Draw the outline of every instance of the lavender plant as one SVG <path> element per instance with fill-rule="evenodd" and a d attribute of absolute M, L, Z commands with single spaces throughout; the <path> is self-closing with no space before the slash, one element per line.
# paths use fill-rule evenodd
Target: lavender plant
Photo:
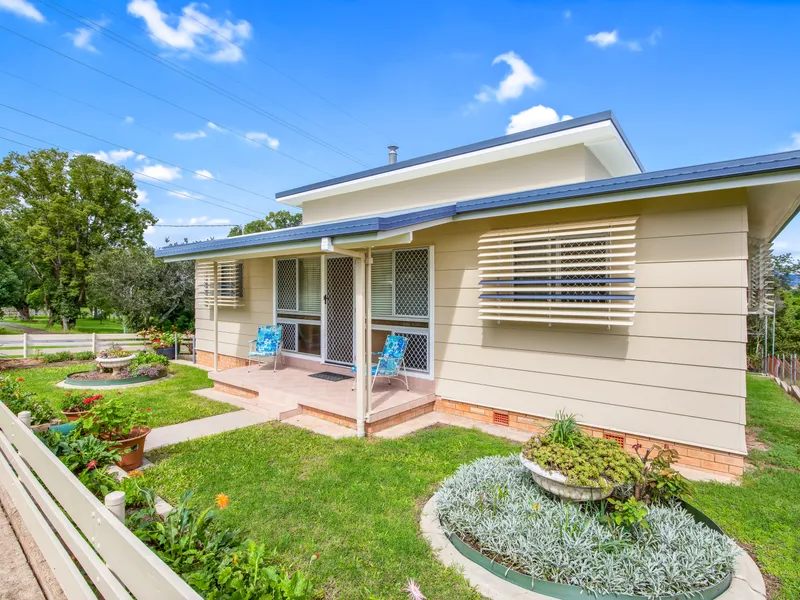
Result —
<path fill-rule="evenodd" d="M 676 502 L 651 507 L 647 515 L 648 527 L 613 532 L 604 521 L 600 505 L 564 503 L 543 491 L 532 479 L 517 457 L 513 455 L 484 458 L 463 466 L 443 484 L 434 497 L 444 530 L 469 541 L 487 555 L 534 578 L 584 587 L 592 594 L 626 594 L 650 597 L 692 593 L 717 583 L 732 572 L 738 549 L 729 538 L 697 522 Z"/>

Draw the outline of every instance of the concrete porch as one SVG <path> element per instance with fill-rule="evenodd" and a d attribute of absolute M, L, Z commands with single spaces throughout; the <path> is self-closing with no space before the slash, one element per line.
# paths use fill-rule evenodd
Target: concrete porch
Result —
<path fill-rule="evenodd" d="M 236 396 L 244 403 L 259 409 L 268 411 L 280 420 L 285 420 L 300 414 L 307 414 L 348 427 L 355 428 L 357 415 L 356 392 L 353 388 L 354 378 L 335 382 L 309 376 L 315 373 L 327 372 L 353 376 L 349 369 L 302 360 L 287 359 L 285 366 L 280 364 L 274 373 L 271 364 L 263 365 L 254 364 L 248 373 L 248 367 L 240 367 L 209 373 L 209 378 L 214 381 L 214 390 Z M 367 434 L 372 434 L 432 411 L 435 399 L 433 381 L 409 377 L 409 391 L 402 381 L 393 380 L 389 384 L 385 378 L 378 378 L 373 388 L 372 405 L 367 412 L 365 426 Z"/>

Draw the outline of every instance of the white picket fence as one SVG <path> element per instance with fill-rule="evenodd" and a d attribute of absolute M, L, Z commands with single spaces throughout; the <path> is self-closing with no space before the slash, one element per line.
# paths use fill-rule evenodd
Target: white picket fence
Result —
<path fill-rule="evenodd" d="M 104 599 L 171 600 L 185 599 L 200 600 L 200 596 L 137 538 L 100 502 L 74 476 L 9 409 L 0 402 L 0 483 L 8 492 L 23 521 L 39 547 L 68 599 L 94 600 L 98 598 L 89 581 Z"/>
<path fill-rule="evenodd" d="M 22 333 L 24 334 L 4 335 L 0 336 L 0 356 L 28 358 L 38 353 L 45 354 L 67 351 L 75 352 L 86 351 L 91 351 L 95 354 L 103 349 L 115 344 L 129 350 L 139 350 L 144 348 L 143 340 L 134 333 L 126 334 L 43 334 Z"/>

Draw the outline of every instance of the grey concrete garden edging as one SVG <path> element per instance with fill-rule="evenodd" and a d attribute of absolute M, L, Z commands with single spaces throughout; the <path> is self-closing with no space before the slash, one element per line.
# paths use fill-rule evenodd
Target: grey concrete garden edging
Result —
<path fill-rule="evenodd" d="M 568 599 L 587 596 L 586 592 L 577 587 L 559 584 L 540 585 L 550 582 L 536 582 L 539 592 L 524 588 L 503 577 L 508 577 L 509 569 L 502 567 L 495 573 L 471 560 L 456 547 L 441 527 L 433 498 L 423 508 L 420 525 L 423 534 L 439 560 L 444 564 L 458 569 L 479 592 L 492 600 L 546 600 L 553 597 Z M 738 558 L 733 577 L 723 583 L 729 583 L 726 590 L 714 596 L 702 596 L 695 594 L 695 597 L 711 598 L 715 597 L 719 600 L 763 600 L 767 597 L 763 578 L 754 561 L 743 551 Z M 632 599 L 636 596 L 605 596 L 609 598 Z M 475 553 L 481 555 L 462 542 L 463 546 Z M 556 587 L 565 589 L 555 594 Z M 722 583 L 709 589 L 722 587 Z"/>

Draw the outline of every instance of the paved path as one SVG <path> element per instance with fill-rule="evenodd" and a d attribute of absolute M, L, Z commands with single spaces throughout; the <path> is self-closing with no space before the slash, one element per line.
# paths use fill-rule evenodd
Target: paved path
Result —
<path fill-rule="evenodd" d="M 153 429 L 146 439 L 145 453 L 156 448 L 217 434 L 269 421 L 276 419 L 269 414 L 260 414 L 246 410 L 242 410 L 172 425 Z"/>
<path fill-rule="evenodd" d="M 0 506 L 0 566 L 0 600 L 45 600 L 45 597 L 37 581 L 25 556 L 4 510 Z"/>

